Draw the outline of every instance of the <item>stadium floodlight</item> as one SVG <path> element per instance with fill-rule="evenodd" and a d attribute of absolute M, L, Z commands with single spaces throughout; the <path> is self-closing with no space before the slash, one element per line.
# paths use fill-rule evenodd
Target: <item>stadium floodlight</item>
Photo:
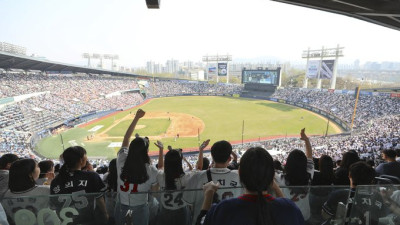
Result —
<path fill-rule="evenodd" d="M 111 70 L 113 70 L 114 66 L 114 60 L 118 60 L 119 59 L 119 55 L 113 54 L 104 54 L 103 57 L 105 59 L 111 60 Z"/>
<path fill-rule="evenodd" d="M 101 59 L 102 57 L 102 55 L 97 53 L 93 53 L 92 58 L 97 59 Z"/>
<path fill-rule="evenodd" d="M 93 52 L 92 58 L 97 59 L 101 60 L 100 61 L 99 67 L 102 68 L 103 68 L 103 55 L 102 54 L 94 53 Z"/>
<path fill-rule="evenodd" d="M 103 57 L 105 59 L 111 59 L 113 56 L 114 55 L 108 54 L 104 54 Z"/>
<path fill-rule="evenodd" d="M 343 51 L 344 47 L 340 47 L 338 43 L 337 48 L 326 48 L 322 47 L 321 49 L 312 50 L 309 49 L 302 52 L 302 58 L 305 58 L 307 60 L 306 67 L 306 73 L 303 84 L 303 88 L 307 88 L 308 84 L 308 79 L 310 78 L 317 78 L 317 89 L 321 89 L 321 71 L 324 71 L 320 68 L 329 60 L 324 60 L 324 58 L 334 58 L 332 66 L 332 76 L 324 76 L 331 80 L 330 85 L 330 89 L 335 89 L 336 87 L 337 66 L 339 57 L 343 57 Z M 319 64 L 318 68 L 315 70 L 315 64 Z M 313 73 L 317 70 L 317 76 L 315 77 Z M 315 61 L 310 61 L 310 59 L 318 59 L 318 61 L 314 60 Z"/>
<path fill-rule="evenodd" d="M 206 54 L 208 55 L 202 57 L 202 61 L 207 63 L 206 64 L 208 65 L 205 66 L 208 67 L 209 62 L 218 64 L 217 65 L 218 68 L 219 66 L 218 62 L 226 62 L 226 71 L 228 70 L 228 64 L 231 60 L 232 62 L 232 55 L 227 54 L 225 55 L 210 55 Z M 227 79 L 226 78 L 226 83 L 229 83 L 229 74 L 230 73 L 226 72 Z M 209 75 L 208 68 L 207 69 L 207 80 L 209 79 Z M 217 84 L 219 81 L 219 75 L 217 72 Z"/>
<path fill-rule="evenodd" d="M 88 59 L 88 65 L 86 66 L 90 67 L 91 66 L 90 63 L 91 55 L 88 53 L 83 53 L 82 56 L 83 58 Z"/>

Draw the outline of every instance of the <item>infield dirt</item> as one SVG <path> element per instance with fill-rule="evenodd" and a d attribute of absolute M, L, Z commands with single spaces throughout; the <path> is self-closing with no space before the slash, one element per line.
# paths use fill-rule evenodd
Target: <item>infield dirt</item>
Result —
<path fill-rule="evenodd" d="M 150 139 L 155 140 L 161 139 L 167 137 L 176 137 L 179 133 L 179 137 L 196 137 L 198 134 L 203 132 L 205 128 L 205 124 L 200 118 L 187 114 L 183 113 L 161 112 L 147 112 L 143 118 L 144 119 L 169 119 L 171 123 L 166 132 L 159 136 L 149 136 Z M 102 142 L 108 139 L 120 139 L 124 136 L 110 136 L 106 133 L 120 123 L 127 120 L 133 120 L 135 114 L 129 114 L 124 117 L 113 122 L 112 125 L 97 135 L 87 142 Z M 142 125 L 137 125 L 135 130 L 139 130 L 145 127 Z"/>

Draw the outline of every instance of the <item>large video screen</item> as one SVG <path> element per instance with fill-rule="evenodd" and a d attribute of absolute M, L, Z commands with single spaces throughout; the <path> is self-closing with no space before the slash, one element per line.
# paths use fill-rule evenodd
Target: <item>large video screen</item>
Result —
<path fill-rule="evenodd" d="M 242 83 L 256 83 L 267 84 L 278 85 L 279 81 L 279 70 L 243 70 L 242 73 Z"/>

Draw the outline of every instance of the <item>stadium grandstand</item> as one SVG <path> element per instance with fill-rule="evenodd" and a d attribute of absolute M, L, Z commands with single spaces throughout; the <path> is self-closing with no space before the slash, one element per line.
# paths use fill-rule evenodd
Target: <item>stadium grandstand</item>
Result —
<path fill-rule="evenodd" d="M 139 75 L 132 73 L 79 66 L 0 51 L 0 225 L 71 224 L 130 224 L 141 225 L 176 224 L 263 224 L 306 225 L 341 224 L 400 224 L 400 99 L 399 88 L 380 88 L 348 90 L 283 87 L 280 80 L 280 66 L 276 70 L 276 81 L 267 84 L 232 84 Z M 231 143 L 224 140 L 200 140 L 200 128 L 198 131 L 198 148 L 194 151 L 164 145 L 161 139 L 141 137 L 138 123 L 148 113 L 139 108 L 150 100 L 187 96 L 225 96 L 247 101 L 265 100 L 269 103 L 302 109 L 328 121 L 326 133 L 322 135 L 310 135 L 303 129 L 295 136 L 283 136 L 254 140 Z M 124 111 L 133 119 L 125 124 L 122 140 L 113 159 L 91 156 L 82 144 L 76 143 L 67 148 L 55 159 L 40 153 L 38 143 L 49 137 L 56 137 L 73 128 L 111 117 Z M 391 28 L 399 29 L 399 11 L 392 8 L 399 6 L 398 1 L 379 1 L 375 4 L 359 1 L 304 1 L 277 1 L 351 16 Z M 328 136 L 329 122 L 336 124 L 340 132 Z M 146 1 L 149 8 L 160 8 L 160 1 Z M 149 145 L 158 147 L 155 155 L 149 154 Z M 174 142 L 183 137 L 176 134 Z M 348 10 L 349 5 L 358 11 Z"/>

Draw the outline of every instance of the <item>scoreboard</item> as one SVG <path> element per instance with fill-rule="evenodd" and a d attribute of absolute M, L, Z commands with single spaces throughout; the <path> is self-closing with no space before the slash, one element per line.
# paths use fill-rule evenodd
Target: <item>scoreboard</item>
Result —
<path fill-rule="evenodd" d="M 261 84 L 274 85 L 279 86 L 280 74 L 280 67 L 276 68 L 278 69 L 273 70 L 267 69 L 249 70 L 243 69 L 242 72 L 242 82 L 243 84 L 250 83 L 256 83 Z"/>

